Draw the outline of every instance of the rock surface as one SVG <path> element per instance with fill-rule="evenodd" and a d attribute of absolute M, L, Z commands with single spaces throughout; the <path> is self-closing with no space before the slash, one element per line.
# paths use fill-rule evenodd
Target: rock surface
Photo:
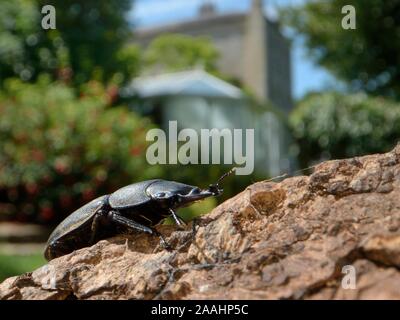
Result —
<path fill-rule="evenodd" d="M 172 227 L 160 226 L 159 231 L 166 235 L 175 250 L 169 251 L 160 248 L 157 238 L 141 234 L 121 236 L 101 241 L 89 248 L 85 248 L 54 260 L 34 272 L 7 279 L 0 286 L 0 298 L 5 299 L 380 299 L 400 299 L 400 145 L 390 153 L 324 162 L 316 167 L 310 176 L 301 176 L 289 178 L 277 183 L 267 181 L 255 183 L 199 220 L 194 234 L 189 226 L 187 230 L 179 231 Z M 345 287 L 354 283 L 355 289 Z"/>

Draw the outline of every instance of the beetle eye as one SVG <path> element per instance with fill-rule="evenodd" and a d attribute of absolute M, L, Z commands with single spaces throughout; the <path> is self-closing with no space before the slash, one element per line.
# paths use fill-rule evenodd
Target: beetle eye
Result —
<path fill-rule="evenodd" d="M 156 194 L 155 197 L 158 198 L 164 198 L 166 194 L 164 192 L 160 192 Z"/>
<path fill-rule="evenodd" d="M 167 198 L 171 196 L 171 193 L 167 192 L 159 192 L 155 194 L 154 197 L 158 199 L 163 199 Z"/>

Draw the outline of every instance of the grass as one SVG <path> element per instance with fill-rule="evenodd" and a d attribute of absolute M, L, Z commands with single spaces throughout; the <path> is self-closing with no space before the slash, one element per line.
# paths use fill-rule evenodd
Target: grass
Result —
<path fill-rule="evenodd" d="M 8 255 L 0 254 L 0 282 L 7 278 L 12 276 L 19 275 L 26 272 L 32 271 L 46 263 L 46 261 L 41 253 L 36 254 L 28 255 Z"/>

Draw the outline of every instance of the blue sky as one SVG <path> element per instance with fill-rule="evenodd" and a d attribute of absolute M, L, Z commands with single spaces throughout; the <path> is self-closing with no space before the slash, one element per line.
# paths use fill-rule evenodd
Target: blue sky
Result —
<path fill-rule="evenodd" d="M 130 19 L 138 27 L 147 27 L 166 24 L 168 23 L 190 19 L 196 16 L 198 7 L 205 0 L 135 0 L 135 5 L 130 15 Z M 300 40 L 293 43 L 292 52 L 292 92 L 294 98 L 300 98 L 309 91 L 320 90 L 336 86 L 336 80 L 324 69 L 314 64 L 312 60 L 306 56 L 305 50 Z M 243 12 L 248 10 L 250 6 L 251 0 L 213 0 L 219 12 L 229 12 L 236 11 Z M 264 0 L 264 6 L 265 12 L 271 19 L 276 18 L 276 8 L 283 6 L 300 4 L 308 0 Z"/>

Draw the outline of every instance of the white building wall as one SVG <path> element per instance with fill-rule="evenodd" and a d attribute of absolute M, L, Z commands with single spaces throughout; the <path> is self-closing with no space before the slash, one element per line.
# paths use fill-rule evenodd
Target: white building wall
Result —
<path fill-rule="evenodd" d="M 163 127 L 168 130 L 168 121 L 177 121 L 179 130 L 186 128 L 192 128 L 199 132 L 202 129 L 210 129 L 214 128 L 221 129 L 243 129 L 242 141 L 245 142 L 245 129 L 254 129 L 255 171 L 267 175 L 278 175 L 287 171 L 286 162 L 282 160 L 288 158 L 286 151 L 284 128 L 279 119 L 271 112 L 266 112 L 263 114 L 257 114 L 251 111 L 244 101 L 239 100 L 235 101 L 230 99 L 219 99 L 184 96 L 167 97 L 162 111 L 164 120 Z"/>

